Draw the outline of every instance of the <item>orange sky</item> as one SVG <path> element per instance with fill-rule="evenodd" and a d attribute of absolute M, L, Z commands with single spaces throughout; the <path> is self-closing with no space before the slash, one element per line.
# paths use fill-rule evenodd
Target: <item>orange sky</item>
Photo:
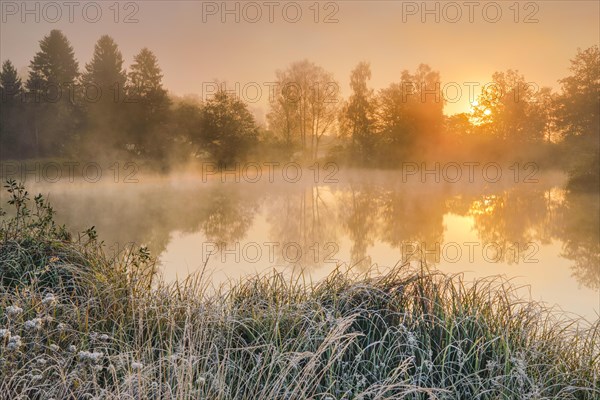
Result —
<path fill-rule="evenodd" d="M 573 57 L 578 47 L 585 48 L 599 43 L 599 1 L 569 1 L 427 2 L 426 7 L 431 13 L 422 15 L 424 2 L 380 1 L 354 1 L 320 2 L 316 8 L 314 1 L 282 2 L 240 2 L 233 14 L 223 14 L 223 2 L 177 1 L 155 1 L 121 2 L 117 16 L 114 2 L 76 2 L 71 10 L 60 0 L 56 9 L 43 2 L 27 2 L 28 15 L 22 2 L 1 0 L 2 14 L 0 33 L 0 59 L 11 59 L 20 71 L 24 71 L 38 47 L 38 41 L 52 29 L 61 29 L 71 41 L 81 66 L 90 60 L 95 41 L 104 33 L 113 36 L 121 48 L 128 66 L 134 56 L 144 45 L 154 51 L 164 72 L 164 84 L 174 95 L 201 94 L 207 90 L 206 84 L 216 79 L 229 82 L 230 88 L 247 85 L 246 100 L 252 100 L 257 96 L 256 87 L 261 88 L 261 96 L 250 106 L 260 116 L 266 112 L 270 82 L 274 81 L 274 72 L 294 61 L 306 58 L 333 72 L 346 97 L 349 93 L 349 73 L 360 60 L 370 61 L 373 75 L 371 87 L 378 89 L 398 80 L 402 69 L 414 70 L 419 63 L 427 63 L 441 72 L 442 85 L 454 81 L 464 91 L 458 101 L 446 105 L 445 112 L 449 114 L 469 110 L 469 81 L 479 85 L 489 82 L 492 72 L 509 68 L 518 69 L 529 80 L 541 86 L 557 86 L 556 81 L 568 74 L 569 59 Z M 235 2 L 227 2 L 227 8 L 235 10 Z M 324 23 L 328 16 L 334 23 Z M 123 22 L 129 14 L 130 23 Z M 452 87 L 451 96 L 457 95 Z"/>

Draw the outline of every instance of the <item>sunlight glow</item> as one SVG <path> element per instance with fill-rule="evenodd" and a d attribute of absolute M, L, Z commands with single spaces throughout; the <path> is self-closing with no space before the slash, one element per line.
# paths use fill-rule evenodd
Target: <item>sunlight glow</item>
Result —
<path fill-rule="evenodd" d="M 469 215 L 476 215 L 491 214 L 496 207 L 498 199 L 496 195 L 483 196 L 482 200 L 477 200 L 473 201 L 469 209 Z"/>

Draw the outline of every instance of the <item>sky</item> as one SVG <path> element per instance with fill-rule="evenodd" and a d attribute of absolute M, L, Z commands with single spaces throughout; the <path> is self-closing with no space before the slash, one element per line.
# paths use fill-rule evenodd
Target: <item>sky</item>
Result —
<path fill-rule="evenodd" d="M 21 73 L 25 74 L 30 61 L 39 47 L 39 41 L 53 29 L 61 29 L 70 40 L 81 68 L 91 59 L 94 44 L 102 34 L 109 34 L 117 42 L 129 67 L 140 48 L 147 47 L 156 54 L 164 74 L 163 83 L 172 94 L 182 96 L 190 94 L 206 98 L 214 88 L 213 81 L 218 80 L 245 99 L 260 119 L 268 110 L 268 100 L 276 70 L 285 69 L 291 62 L 307 59 L 333 73 L 345 98 L 350 94 L 349 77 L 353 68 L 361 61 L 370 62 L 372 72 L 371 87 L 377 90 L 399 81 L 401 72 L 406 69 L 414 71 L 421 62 L 440 72 L 442 93 L 453 100 L 444 106 L 447 115 L 469 110 L 472 94 L 491 80 L 492 72 L 516 69 L 537 86 L 559 87 L 557 80 L 568 75 L 569 61 L 578 49 L 598 45 L 600 34 L 600 1 L 427 1 L 301 1 L 293 2 L 267 1 L 245 2 L 227 1 L 82 1 L 27 2 L 0 0 L 0 60 L 10 59 Z"/>

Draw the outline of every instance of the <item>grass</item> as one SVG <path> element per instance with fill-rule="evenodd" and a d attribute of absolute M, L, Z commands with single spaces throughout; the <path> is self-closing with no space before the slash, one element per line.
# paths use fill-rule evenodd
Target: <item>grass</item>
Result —
<path fill-rule="evenodd" d="M 600 399 L 600 322 L 591 324 L 550 311 L 541 304 L 519 298 L 511 283 L 496 277 L 467 283 L 462 277 L 398 267 L 382 277 L 337 270 L 321 282 L 313 283 L 275 273 L 251 277 L 216 289 L 201 275 L 176 284 L 165 284 L 158 278 L 154 262 L 145 249 L 132 248 L 115 257 L 107 257 L 92 228 L 76 237 L 54 223 L 52 208 L 39 196 L 32 202 L 22 186 L 11 180 L 6 186 L 13 217 L 4 216 L 0 230 L 0 399 L 315 399 Z"/>

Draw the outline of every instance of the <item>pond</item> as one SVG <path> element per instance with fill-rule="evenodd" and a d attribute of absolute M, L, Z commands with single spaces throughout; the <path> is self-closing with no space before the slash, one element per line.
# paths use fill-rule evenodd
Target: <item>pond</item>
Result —
<path fill-rule="evenodd" d="M 364 271 L 370 268 L 383 270 L 397 265 L 409 263 L 450 273 L 464 273 L 466 279 L 500 274 L 510 278 L 533 298 L 595 321 L 600 309 L 599 233 L 598 194 L 576 194 L 565 190 L 566 177 L 558 172 L 538 173 L 535 180 L 515 179 L 509 174 L 499 180 L 454 181 L 402 174 L 398 171 L 336 170 L 334 179 L 309 173 L 297 180 L 275 174 L 273 179 L 247 179 L 243 177 L 184 173 L 165 176 L 140 176 L 131 181 L 26 182 L 30 192 L 46 194 L 57 213 L 57 220 L 78 233 L 94 225 L 109 252 L 120 251 L 131 243 L 147 245 L 160 262 L 160 270 L 165 280 L 183 279 L 190 273 L 205 271 L 216 285 L 251 274 L 275 269 L 290 272 L 302 272 L 306 279 L 318 280 L 338 266 Z"/>

